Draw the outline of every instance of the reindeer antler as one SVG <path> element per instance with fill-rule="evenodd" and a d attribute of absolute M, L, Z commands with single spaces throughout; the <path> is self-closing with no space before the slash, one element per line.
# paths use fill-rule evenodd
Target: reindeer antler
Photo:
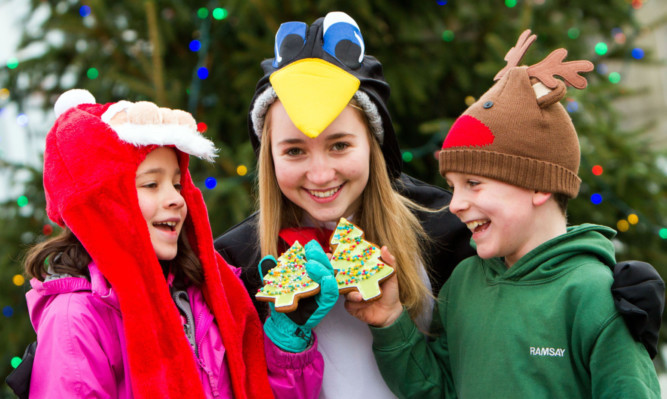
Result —
<path fill-rule="evenodd" d="M 542 61 L 528 68 L 528 72 L 529 76 L 537 78 L 546 86 L 554 90 L 558 84 L 558 80 L 553 77 L 557 75 L 561 77 L 572 86 L 578 89 L 584 89 L 587 85 L 587 80 L 578 73 L 582 72 L 588 72 L 594 70 L 594 65 L 589 61 L 583 60 L 564 62 L 563 61 L 567 55 L 567 50 L 562 48 L 553 51 Z"/>
<path fill-rule="evenodd" d="M 531 36 L 531 30 L 527 28 L 519 37 L 516 45 L 509 50 L 504 59 L 508 64 L 496 74 L 494 78 L 494 81 L 501 79 L 508 70 L 514 67 L 518 66 L 530 45 L 536 40 L 537 36 L 533 34 Z"/>

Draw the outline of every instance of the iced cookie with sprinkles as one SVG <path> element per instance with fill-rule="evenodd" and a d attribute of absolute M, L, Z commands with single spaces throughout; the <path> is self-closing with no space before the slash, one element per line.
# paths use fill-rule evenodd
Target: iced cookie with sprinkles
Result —
<path fill-rule="evenodd" d="M 306 270 L 306 260 L 304 247 L 296 240 L 293 245 L 277 259 L 277 265 L 269 270 L 267 274 L 263 277 L 264 286 L 260 288 L 255 296 L 257 300 L 267 302 L 274 302 L 275 310 L 279 312 L 290 312 L 296 309 L 300 298 L 316 295 L 320 290 L 320 285 L 311 279 Z"/>
<path fill-rule="evenodd" d="M 379 284 L 394 273 L 394 269 L 382 261 L 380 255 L 380 248 L 376 245 L 363 239 L 364 233 L 361 229 L 344 218 L 341 218 L 330 239 L 330 244 L 334 251 L 331 259 L 331 263 L 336 273 L 336 279 L 339 289 L 339 293 L 343 294 L 355 290 L 359 291 L 365 301 L 379 298 L 382 294 Z"/>

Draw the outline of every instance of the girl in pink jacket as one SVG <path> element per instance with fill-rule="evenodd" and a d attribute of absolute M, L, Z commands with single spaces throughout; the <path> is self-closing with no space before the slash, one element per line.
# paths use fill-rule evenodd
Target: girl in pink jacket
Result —
<path fill-rule="evenodd" d="M 30 383 L 30 397 L 163 398 L 297 398 L 318 397 L 323 365 L 314 337 L 301 353 L 289 353 L 264 336 L 257 314 L 237 274 L 214 250 L 205 204 L 188 171 L 189 154 L 211 161 L 216 152 L 211 142 L 199 134 L 193 117 L 184 111 L 165 109 L 148 102 L 97 104 L 90 92 L 74 89 L 61 96 L 55 106 L 58 118 L 47 136 L 44 166 L 44 184 L 49 218 L 64 228 L 61 234 L 30 249 L 26 261 L 26 272 L 33 277 L 27 301 L 38 341 Z M 307 263 L 308 273 L 319 279 L 333 278 L 333 270 L 319 253 Z"/>

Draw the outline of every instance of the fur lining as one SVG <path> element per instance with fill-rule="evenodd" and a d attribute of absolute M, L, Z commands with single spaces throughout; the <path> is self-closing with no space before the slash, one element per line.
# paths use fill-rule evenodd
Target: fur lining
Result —
<path fill-rule="evenodd" d="M 125 110 L 130 107 L 134 103 L 122 100 L 118 102 L 110 105 L 107 109 L 101 116 L 102 121 L 109 124 L 112 118 L 117 114 Z"/>
<path fill-rule="evenodd" d="M 278 98 L 273 88 L 269 85 L 256 99 L 250 112 L 250 117 L 255 135 L 261 140 L 265 117 L 269 107 Z M 353 97 L 359 104 L 366 115 L 373 133 L 381 145 L 384 140 L 384 131 L 381 116 L 376 105 L 365 92 L 358 90 Z"/>
<path fill-rule="evenodd" d="M 163 124 L 155 125 L 126 123 L 128 124 L 112 126 L 112 129 L 117 133 L 120 140 L 136 146 L 151 145 L 173 145 L 180 150 L 188 154 L 211 162 L 217 155 L 217 150 L 212 142 L 201 135 L 200 133 L 186 125 L 174 124 Z M 120 101 L 111 105 L 101 116 L 102 121 L 108 124 L 114 116 L 132 106 L 132 102 L 124 101 Z"/>
<path fill-rule="evenodd" d="M 185 125 L 172 124 L 150 125 L 129 123 L 114 127 L 114 128 L 120 140 L 136 146 L 149 145 L 157 145 L 162 146 L 169 145 L 173 145 L 181 151 L 186 153 L 211 162 L 217 156 L 214 144 L 209 140 L 205 138 L 198 132 Z"/>
<path fill-rule="evenodd" d="M 379 113 L 378 109 L 376 105 L 365 92 L 359 90 L 355 93 L 354 97 L 357 101 L 364 111 L 367 117 L 374 134 L 378 140 L 380 144 L 383 144 L 384 138 L 384 131 L 382 123 L 382 118 Z"/>
<path fill-rule="evenodd" d="M 270 86 L 258 96 L 253 105 L 250 115 L 254 131 L 257 137 L 261 140 L 265 117 L 269 107 L 275 102 L 277 95 L 273 88 Z"/>

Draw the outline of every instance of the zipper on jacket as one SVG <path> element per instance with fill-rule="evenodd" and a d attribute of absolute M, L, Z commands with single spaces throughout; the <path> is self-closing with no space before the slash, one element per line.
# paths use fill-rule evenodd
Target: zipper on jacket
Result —
<path fill-rule="evenodd" d="M 194 318 L 188 296 L 187 292 L 182 290 L 174 290 L 172 293 L 173 300 L 180 312 L 184 317 L 186 321 L 184 324 L 184 331 L 191 347 L 197 358 L 199 358 L 198 352 L 199 353 L 195 340 L 195 327 Z"/>
<path fill-rule="evenodd" d="M 204 339 L 206 334 L 202 334 L 200 338 L 199 342 L 196 342 L 196 335 L 193 334 L 193 336 L 195 340 L 195 344 L 198 350 Z M 202 326 L 201 321 L 203 317 L 202 314 L 202 312 L 201 311 L 197 317 L 197 320 L 195 324 L 197 326 Z M 201 330 L 204 332 L 207 330 Z"/>

